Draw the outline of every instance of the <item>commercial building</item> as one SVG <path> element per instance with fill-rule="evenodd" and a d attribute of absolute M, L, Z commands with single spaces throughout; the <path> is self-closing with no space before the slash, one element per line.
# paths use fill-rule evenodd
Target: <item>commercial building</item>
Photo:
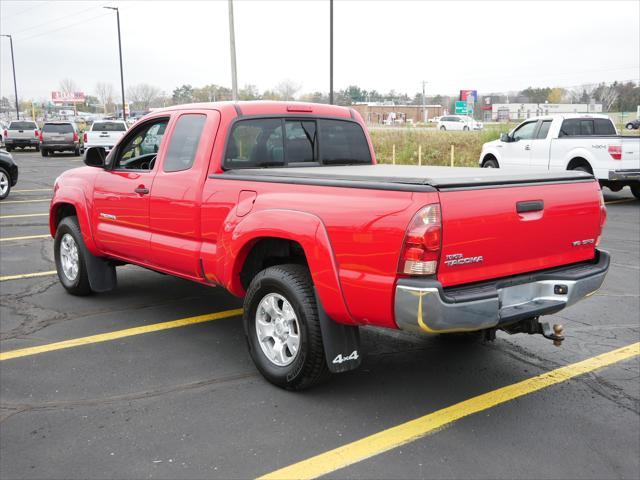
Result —
<path fill-rule="evenodd" d="M 543 103 L 539 104 L 533 103 L 496 103 L 491 105 L 491 120 L 504 122 L 509 121 L 522 120 L 531 117 L 545 115 L 561 114 L 565 113 L 569 114 L 578 113 L 603 113 L 602 105 L 593 103 L 587 104 L 559 104 Z M 482 109 L 485 114 L 484 120 L 488 121 L 486 109 L 483 105 Z"/>
<path fill-rule="evenodd" d="M 443 107 L 440 105 L 410 105 L 396 105 L 390 102 L 371 102 L 367 103 L 357 103 L 351 107 L 359 112 L 365 121 L 370 124 L 396 124 L 424 122 L 429 119 L 434 117 L 443 115 Z"/>

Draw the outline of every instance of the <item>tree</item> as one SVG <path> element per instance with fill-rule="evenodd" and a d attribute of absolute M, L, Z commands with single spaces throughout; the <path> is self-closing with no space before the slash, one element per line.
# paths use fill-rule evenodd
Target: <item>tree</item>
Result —
<path fill-rule="evenodd" d="M 100 103 L 103 107 L 105 114 L 110 108 L 113 103 L 113 85 L 109 83 L 99 82 L 96 85 L 95 92 L 98 99 Z"/>
<path fill-rule="evenodd" d="M 63 94 L 68 95 L 75 93 L 78 89 L 77 86 L 73 80 L 69 78 L 65 78 L 60 81 L 60 86 L 59 84 L 60 89 Z"/>
<path fill-rule="evenodd" d="M 255 85 L 248 84 L 239 90 L 238 94 L 240 100 L 256 100 L 260 98 L 259 91 Z"/>
<path fill-rule="evenodd" d="M 148 110 L 152 103 L 160 94 L 160 89 L 154 86 L 144 83 L 140 83 L 140 84 L 128 87 L 127 91 L 127 95 L 130 101 L 133 102 L 135 109 Z"/>
<path fill-rule="evenodd" d="M 321 92 L 317 91 L 316 92 L 301 94 L 300 98 L 301 101 L 313 103 L 329 103 L 328 94 Z"/>
<path fill-rule="evenodd" d="M 528 102 L 533 103 L 543 103 L 548 100 L 548 98 L 551 92 L 551 88 L 536 88 L 528 87 L 528 88 L 519 92 L 517 96 L 527 97 Z"/>
<path fill-rule="evenodd" d="M 551 89 L 548 95 L 547 99 L 549 103 L 558 104 L 558 103 L 562 103 L 562 101 L 565 95 L 565 90 L 562 88 L 557 87 L 552 89 Z M 538 102 L 536 103 L 540 103 L 542 102 Z"/>
<path fill-rule="evenodd" d="M 173 90 L 172 95 L 172 100 L 173 104 L 179 104 L 192 103 L 194 100 L 194 91 L 192 85 L 186 84 Z"/>
<path fill-rule="evenodd" d="M 611 110 L 612 107 L 618 99 L 619 95 L 618 87 L 619 85 L 616 81 L 610 85 L 606 85 L 605 83 L 600 84 L 597 89 L 597 95 L 599 100 L 603 106 L 603 110 L 607 112 Z"/>
<path fill-rule="evenodd" d="M 276 93 L 280 96 L 282 100 L 294 100 L 294 95 L 301 89 L 301 85 L 289 79 L 286 79 L 279 83 L 275 88 Z"/>

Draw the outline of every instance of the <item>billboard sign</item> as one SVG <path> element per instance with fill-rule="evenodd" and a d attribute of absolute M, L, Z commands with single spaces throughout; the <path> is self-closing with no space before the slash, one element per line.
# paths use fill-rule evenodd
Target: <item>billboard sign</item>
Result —
<path fill-rule="evenodd" d="M 471 103 L 473 103 L 477 102 L 478 97 L 477 90 L 460 90 L 460 95 L 459 100 L 462 101 L 469 103 L 469 97 L 471 97 Z"/>
<path fill-rule="evenodd" d="M 86 99 L 85 92 L 74 92 L 68 93 L 57 91 L 52 91 L 51 96 L 52 102 L 56 104 L 74 103 L 84 103 Z"/>

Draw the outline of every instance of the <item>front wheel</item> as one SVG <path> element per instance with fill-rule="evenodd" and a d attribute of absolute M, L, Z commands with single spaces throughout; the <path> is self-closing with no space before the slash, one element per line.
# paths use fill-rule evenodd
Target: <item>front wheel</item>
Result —
<path fill-rule="evenodd" d="M 499 168 L 498 162 L 494 159 L 489 159 L 485 161 L 482 166 L 484 168 Z"/>
<path fill-rule="evenodd" d="M 5 169 L 0 168 L 0 200 L 5 199 L 9 195 L 11 188 L 11 181 L 10 177 L 8 173 Z"/>
<path fill-rule="evenodd" d="M 633 195 L 638 199 L 640 199 L 640 182 L 638 182 L 629 186 Z"/>
<path fill-rule="evenodd" d="M 634 124 L 630 122 L 631 123 L 626 124 L 626 129 L 631 130 L 635 129 L 634 128 Z"/>
<path fill-rule="evenodd" d="M 89 281 L 87 269 L 87 260 L 86 256 L 90 253 L 86 250 L 78 222 L 77 217 L 73 216 L 69 216 L 64 218 L 58 226 L 56 233 L 54 244 L 54 248 L 55 262 L 58 276 L 64 288 L 73 295 L 82 296 L 88 295 L 92 292 Z"/>
<path fill-rule="evenodd" d="M 468 126 L 464 126 L 466 127 L 463 127 L 463 131 L 469 131 L 469 127 Z"/>
<path fill-rule="evenodd" d="M 293 264 L 271 266 L 259 273 L 251 282 L 244 301 L 244 325 L 251 356 L 257 368 L 268 381 L 280 387 L 291 390 L 302 390 L 318 384 L 330 375 L 326 364 L 316 300 L 310 274 L 305 266 Z"/>

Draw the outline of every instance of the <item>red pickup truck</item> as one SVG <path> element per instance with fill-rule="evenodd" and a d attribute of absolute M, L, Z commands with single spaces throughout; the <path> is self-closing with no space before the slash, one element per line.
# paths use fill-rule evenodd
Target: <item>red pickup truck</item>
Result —
<path fill-rule="evenodd" d="M 244 324 L 251 356 L 260 372 L 272 383 L 290 389 L 308 388 L 333 373 L 357 368 L 361 360 L 358 326 L 366 325 L 433 334 L 483 331 L 490 339 L 498 329 L 513 333 L 540 333 L 558 343 L 563 339 L 561 329 L 553 330 L 538 317 L 557 312 L 599 289 L 609 267 L 609 255 L 597 248 L 607 215 L 598 182 L 589 174 L 577 171 L 539 172 L 492 169 L 378 165 L 362 118 L 352 109 L 338 106 L 277 102 L 242 102 L 182 105 L 151 113 L 129 130 L 107 156 L 100 147 L 87 150 L 84 167 L 66 171 L 56 180 L 49 217 L 59 280 L 75 296 L 110 290 L 116 286 L 116 266 L 130 263 L 211 286 L 221 286 L 244 300 Z"/>

